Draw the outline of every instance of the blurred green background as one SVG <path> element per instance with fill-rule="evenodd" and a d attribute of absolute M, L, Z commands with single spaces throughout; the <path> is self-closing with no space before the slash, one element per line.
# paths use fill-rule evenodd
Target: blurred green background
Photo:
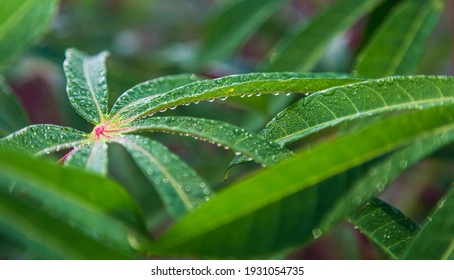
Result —
<path fill-rule="evenodd" d="M 268 19 L 258 30 L 251 35 L 233 55 L 222 60 L 204 61 L 194 66 L 194 58 L 205 37 L 210 21 L 224 5 L 240 1 L 200 0 L 187 1 L 177 0 L 66 0 L 61 2 L 52 24 L 44 35 L 6 74 L 7 80 L 25 108 L 32 123 L 49 123 L 70 126 L 86 131 L 93 130 L 71 108 L 65 92 L 65 79 L 62 67 L 65 49 L 75 47 L 92 55 L 106 49 L 110 52 L 107 67 L 109 88 L 111 93 L 110 103 L 114 102 L 116 97 L 134 85 L 149 79 L 165 75 L 192 72 L 209 77 L 217 77 L 230 74 L 254 72 L 265 58 L 268 52 L 284 33 L 297 23 L 308 19 L 318 11 L 336 1 L 324 0 L 298 0 L 291 1 Z M 422 162 L 406 173 L 383 194 L 382 198 L 398 208 L 419 223 L 451 183 L 454 166 L 452 160 L 453 146 Z M 277 113 L 299 97 L 267 97 L 243 99 L 237 98 L 226 102 L 202 103 L 186 107 L 182 106 L 164 114 L 197 116 L 226 121 L 257 132 Z M 207 143 L 187 138 L 156 133 L 153 138 L 161 141 L 192 166 L 216 188 L 220 188 L 258 166 L 251 164 L 231 169 L 228 180 L 224 181 L 224 173 L 232 157 L 232 153 Z M 332 232 L 302 250 L 284 257 L 294 259 L 365 259 L 384 258 L 371 243 L 348 223 L 343 223 Z M 154 234 L 158 234 L 172 222 L 163 210 L 158 197 L 126 153 L 119 147 L 113 146 L 109 151 L 111 176 L 123 184 L 138 199 L 150 218 L 147 222 L 157 228 Z M 452 43 L 454 19 L 454 5 L 451 0 L 429 42 L 419 70 L 421 74 L 451 75 L 454 71 Z M 350 72 L 353 58 L 362 46 L 362 42 L 372 31 L 374 21 L 381 20 L 376 14 L 361 20 L 351 28 L 333 41 L 328 51 L 317 66 L 316 71 Z M 301 147 L 337 131 L 343 126 L 318 134 L 294 146 Z M 0 251 L 12 252 L 17 249 L 1 247 Z M 17 250 L 17 258 L 26 257 Z"/>

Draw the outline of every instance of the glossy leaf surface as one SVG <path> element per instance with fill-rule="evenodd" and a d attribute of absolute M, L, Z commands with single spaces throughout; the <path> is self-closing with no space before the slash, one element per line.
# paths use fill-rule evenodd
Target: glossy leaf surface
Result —
<path fill-rule="evenodd" d="M 106 51 L 93 56 L 89 56 L 84 53 L 74 49 L 69 49 L 66 53 L 66 59 L 64 63 L 64 69 L 67 79 L 67 93 L 72 106 L 81 116 L 94 125 L 105 122 L 105 118 L 108 112 L 108 91 L 106 77 L 105 61 L 108 54 Z"/>
<path fill-rule="evenodd" d="M 402 259 L 408 249 L 409 245 L 420 229 L 420 226 L 405 215 L 395 208 L 378 199 L 372 199 L 359 207 L 355 213 L 349 216 L 349 220 L 364 234 L 373 242 L 378 245 L 381 249 L 395 259 Z"/>
<path fill-rule="evenodd" d="M 128 90 L 119 97 L 116 101 L 111 110 L 112 115 L 125 106 L 135 101 L 152 95 L 156 97 L 160 96 L 160 95 L 179 87 L 202 79 L 194 74 L 180 74 L 176 75 L 165 76 L 150 80 L 139 84 L 135 86 Z"/>
<path fill-rule="evenodd" d="M 303 99 L 292 105 L 277 115 L 259 134 L 283 144 L 301 139 L 301 138 L 319 130 L 347 121 L 376 114 L 389 112 L 398 110 L 419 109 L 435 106 L 446 105 L 454 103 L 454 93 L 451 89 L 454 79 L 450 77 L 413 76 L 415 77 L 393 77 L 367 81 L 355 84 L 338 87 L 319 92 Z"/>
<path fill-rule="evenodd" d="M 65 127 L 54 125 L 46 125 L 40 124 L 38 125 L 32 125 L 22 129 L 0 140 L 0 147 L 6 147 L 12 149 L 23 151 L 33 154 L 40 155 L 74 147 L 78 145 L 88 143 L 87 134 L 78 130 L 67 127 Z"/>
<path fill-rule="evenodd" d="M 164 146 L 158 142 L 142 136 L 132 135 L 126 135 L 126 136 L 115 138 L 114 141 L 124 146 L 129 152 L 144 174 L 154 186 L 161 197 L 170 214 L 178 218 L 197 208 L 202 204 L 209 200 L 212 194 L 210 186 L 190 167 Z"/>
<path fill-rule="evenodd" d="M 231 149 L 237 153 L 240 153 L 255 160 L 257 162 L 265 165 L 274 164 L 287 158 L 291 155 L 290 151 L 253 133 L 250 133 L 239 127 L 218 121 L 189 117 L 153 117 L 139 120 L 131 124 L 131 131 L 160 131 L 177 133 L 186 136 L 190 136 L 206 140 Z"/>
<path fill-rule="evenodd" d="M 275 252 L 306 241 L 311 235 L 318 236 L 319 232 L 313 219 L 317 205 L 302 196 L 298 204 L 285 203 L 289 197 L 321 181 L 402 146 L 435 134 L 441 137 L 447 137 L 448 133 L 453 131 L 454 107 L 434 108 L 391 117 L 375 123 L 355 132 L 302 151 L 295 156 L 286 161 L 232 185 L 198 210 L 184 218 L 165 234 L 155 247 L 150 248 L 155 252 L 188 256 L 231 257 L 254 257 Z M 281 210 L 287 218 L 289 212 L 291 218 L 283 225 L 277 227 L 274 223 L 281 220 Z M 316 188 L 309 188 L 308 191 L 316 191 Z M 296 226 L 298 234 L 294 235 Z M 213 240 L 208 244 L 206 240 Z M 274 208 L 277 203 L 280 207 Z"/>
<path fill-rule="evenodd" d="M 157 97 L 153 95 L 139 99 L 129 104 L 118 111 L 112 117 L 112 123 L 127 124 L 135 120 L 155 113 L 173 107 L 191 103 L 195 103 L 206 100 L 213 100 L 216 98 L 223 98 L 231 96 L 251 96 L 255 94 L 303 93 L 313 92 L 340 85 L 358 82 L 361 80 L 344 75 L 328 74 L 294 73 L 254 73 L 250 74 L 233 75 L 211 80 L 206 80 L 192 83 L 188 85 L 172 90 L 161 96 Z"/>

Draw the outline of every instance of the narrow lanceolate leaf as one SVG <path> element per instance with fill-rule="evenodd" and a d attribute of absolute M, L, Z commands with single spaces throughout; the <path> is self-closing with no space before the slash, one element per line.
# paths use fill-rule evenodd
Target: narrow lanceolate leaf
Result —
<path fill-rule="evenodd" d="M 4 192 L 0 192 L 0 232 L 8 236 L 26 250 L 32 258 L 45 259 L 127 259 L 132 257 L 114 248 L 109 248 L 109 246 L 86 236 L 80 231 L 54 217 L 52 214 L 24 203 L 17 197 Z"/>
<path fill-rule="evenodd" d="M 349 76 L 333 74 L 291 73 L 254 73 L 250 74 L 234 75 L 216 79 L 195 82 L 168 92 L 158 97 L 152 96 L 141 98 L 127 105 L 115 113 L 112 117 L 111 122 L 118 123 L 126 125 L 134 120 L 154 113 L 158 111 L 163 110 L 177 106 L 207 100 L 213 100 L 216 98 L 226 98 L 230 96 L 251 96 L 255 94 L 301 93 L 305 93 L 312 92 L 336 86 L 357 82 L 361 80 Z"/>
<path fill-rule="evenodd" d="M 337 222 L 347 215 L 354 212 L 357 206 L 363 202 L 368 200 L 381 192 L 399 176 L 403 172 L 424 158 L 452 142 L 454 138 L 454 133 L 442 138 L 436 136 L 426 139 L 417 141 L 377 160 L 366 164 L 362 166 L 363 171 L 358 178 L 354 179 L 354 182 L 349 184 L 349 189 L 340 195 L 337 202 L 331 204 L 332 209 L 323 222 L 320 227 L 324 231 L 328 231 L 331 227 L 333 222 Z M 387 254 L 393 257 L 397 255 L 393 250 L 386 251 Z M 383 249 L 385 246 L 378 244 Z M 355 177 L 353 174 L 349 177 Z"/>
<path fill-rule="evenodd" d="M 356 71 L 358 75 L 366 77 L 379 77 L 395 75 L 405 75 L 414 74 L 416 71 L 423 53 L 426 42 L 431 34 L 439 19 L 444 6 L 444 0 L 407 0 L 399 5 L 380 28 L 358 56 L 357 60 Z"/>
<path fill-rule="evenodd" d="M 206 25 L 208 29 L 198 53 L 196 60 L 199 64 L 213 60 L 225 59 L 234 53 L 241 45 L 245 43 L 266 20 L 289 0 L 264 0 L 260 1 L 250 0 L 241 0 L 232 4 L 228 3 L 217 13 L 213 17 Z"/>
<path fill-rule="evenodd" d="M 154 118 L 142 119 L 132 123 L 130 132 L 141 131 L 157 131 L 172 132 L 203 139 L 231 149 L 238 154 L 242 154 L 253 159 L 257 162 L 265 165 L 274 164 L 287 158 L 291 155 L 290 151 L 273 142 L 271 142 L 255 134 L 247 132 L 243 129 L 227 123 L 218 121 L 189 117 L 152 117 Z"/>
<path fill-rule="evenodd" d="M 448 137 L 454 133 L 454 106 L 448 106 L 444 108 L 431 108 L 390 117 L 372 124 L 350 134 L 325 142 L 299 153 L 288 160 L 253 175 L 228 187 L 199 209 L 185 217 L 165 234 L 156 245 L 150 248 L 151 252 L 190 256 L 251 258 L 272 253 L 308 241 L 311 237 L 319 235 L 319 229 L 313 228 L 318 225 L 317 216 L 317 203 L 300 196 L 302 200 L 298 203 L 290 199 L 294 195 L 299 195 L 304 189 L 310 192 L 318 189 L 308 187 L 405 145 L 433 136 L 441 138 Z M 217 240 L 219 243 L 209 243 L 205 240 Z M 281 216 L 282 211 L 286 216 Z"/>
<path fill-rule="evenodd" d="M 181 74 L 175 75 L 165 76 L 150 80 L 139 84 L 135 86 L 128 90 L 119 97 L 116 101 L 111 110 L 112 115 L 125 106 L 137 100 L 141 99 L 145 97 L 153 96 L 157 97 L 165 93 L 174 89 L 191 83 L 202 79 L 194 74 Z"/>
<path fill-rule="evenodd" d="M 21 52 L 43 33 L 48 25 L 55 11 L 57 0 L 30 0 L 14 1 L 2 0 L 0 3 L 1 7 L 0 12 L 0 73 L 17 57 L 17 55 Z"/>
<path fill-rule="evenodd" d="M 112 140 L 124 146 L 129 152 L 145 175 L 155 187 L 162 199 L 169 213 L 178 218 L 197 208 L 202 204 L 209 200 L 212 194 L 210 187 L 195 171 L 160 143 L 145 137 L 134 135 L 126 135 L 128 136 L 114 138 Z"/>
<path fill-rule="evenodd" d="M 349 219 L 355 226 L 381 249 L 395 259 L 402 259 L 405 255 L 408 248 L 420 229 L 420 226 L 398 210 L 390 205 L 376 198 L 365 203 L 359 207 L 355 213 L 349 216 Z"/>
<path fill-rule="evenodd" d="M 108 91 L 106 77 L 105 61 L 108 54 L 107 52 L 102 52 L 94 56 L 89 56 L 75 49 L 69 49 L 66 53 L 66 59 L 64 63 L 64 69 L 67 80 L 67 91 L 70 102 L 76 111 L 85 119 L 95 125 L 100 123 L 104 123 L 108 110 Z"/>
<path fill-rule="evenodd" d="M 454 103 L 454 92 L 451 88 L 454 84 L 454 78 L 448 77 L 413 76 L 415 77 L 393 77 L 367 81 L 351 85 L 342 86 L 326 90 L 300 100 L 277 115 L 259 134 L 282 144 L 298 140 L 316 131 L 347 121 L 366 116 L 398 110 L 419 109 Z"/>
<path fill-rule="evenodd" d="M 7 214 L 2 218 L 2 222 L 19 231 L 25 227 L 36 227 L 39 232 L 29 232 L 25 234 L 37 242 L 41 236 L 45 226 L 47 231 L 54 228 L 53 220 L 57 220 L 55 227 L 64 234 L 68 226 L 82 236 L 82 243 L 84 238 L 99 244 L 98 248 L 107 247 L 112 251 L 118 252 L 114 257 L 121 255 L 131 256 L 133 252 L 133 246 L 137 246 L 146 233 L 136 204 L 122 187 L 107 179 L 92 175 L 82 171 L 64 168 L 56 164 L 20 153 L 15 153 L 0 149 L 0 192 L 4 201 L 11 202 L 6 208 L 17 208 L 17 214 Z M 49 244 L 51 250 L 56 250 L 57 255 L 64 253 L 63 257 L 70 257 L 65 252 L 66 248 L 58 248 L 59 244 Z M 29 213 L 31 212 L 18 204 L 19 200 L 35 209 L 37 216 Z M 35 217 L 44 219 L 34 223 L 25 221 L 35 219 Z M 93 252 L 91 257 L 98 257 L 101 252 Z M 71 246 L 76 253 L 79 246 Z M 63 240 L 71 237 L 59 236 Z M 4 207 L 0 212 L 7 212 Z M 75 237 L 76 233 L 68 233 Z M 73 245 L 78 244 L 67 240 Z M 104 252 L 103 257 L 109 258 Z M 88 244 L 81 245 L 87 248 Z"/>
<path fill-rule="evenodd" d="M 71 148 L 81 144 L 88 143 L 89 140 L 87 140 L 88 134 L 78 130 L 67 127 L 65 127 L 54 125 L 32 125 L 18 131 L 0 140 L 0 147 L 4 147 L 12 149 L 26 152 L 38 155 L 46 154 L 52 152 Z"/>
<path fill-rule="evenodd" d="M 423 226 L 422 230 L 414 240 L 405 258 L 413 260 L 418 259 L 447 259 L 454 260 L 454 188 L 451 187 L 451 189 L 445 197 L 440 201 L 428 220 Z"/>
<path fill-rule="evenodd" d="M 323 55 L 332 40 L 356 22 L 363 16 L 383 0 L 340 0 L 329 6 L 323 11 L 318 14 L 306 24 L 306 22 L 296 27 L 278 43 L 276 47 L 271 51 L 269 61 L 263 68 L 268 71 L 310 71 L 316 64 Z"/>
<path fill-rule="evenodd" d="M 17 99 L 11 92 L 8 87 L 3 77 L 0 76 L 0 138 L 7 134 L 20 129 L 28 125 L 29 123 L 28 118 Z"/>
<path fill-rule="evenodd" d="M 91 171 L 102 175 L 106 175 L 108 170 L 107 144 L 107 143 L 101 140 L 94 142 L 94 143 L 74 148 L 74 150 L 70 152 L 64 163 L 64 164 L 68 166 L 72 166 L 80 168 L 84 170 Z"/>
<path fill-rule="evenodd" d="M 381 231 L 394 233 L 386 236 L 376 235 L 374 231 L 369 228 L 361 229 L 369 223 L 374 224 L 379 223 L 378 218 L 374 215 L 362 217 L 355 211 L 360 204 L 372 198 L 381 192 L 397 178 L 402 173 L 427 156 L 445 146 L 454 140 L 454 132 L 449 133 L 446 137 L 438 137 L 445 132 L 441 132 L 438 134 L 434 134 L 429 138 L 423 140 L 419 140 L 387 155 L 347 171 L 322 182 L 316 185 L 318 189 L 317 197 L 312 198 L 316 200 L 318 199 L 324 201 L 318 203 L 317 214 L 322 218 L 317 226 L 319 230 L 320 234 L 330 231 L 334 225 L 346 217 L 354 217 L 350 220 L 363 231 L 362 232 L 380 248 L 391 258 L 398 259 L 402 258 L 403 254 L 407 251 L 410 237 L 404 229 L 396 228 L 395 224 L 388 224 L 383 220 Z M 356 220 L 360 220 L 362 224 L 356 225 Z M 333 186 L 337 187 L 333 191 Z M 372 234 L 375 236 L 368 236 Z"/>

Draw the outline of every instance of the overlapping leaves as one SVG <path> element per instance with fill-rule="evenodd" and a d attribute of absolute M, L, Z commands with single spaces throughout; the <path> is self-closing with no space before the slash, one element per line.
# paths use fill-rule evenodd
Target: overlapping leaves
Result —
<path fill-rule="evenodd" d="M 113 142 L 121 144 L 130 152 L 137 164 L 161 196 L 169 212 L 175 217 L 180 217 L 210 199 L 212 191 L 206 181 L 196 174 L 194 170 L 166 148 L 144 137 L 124 135 L 143 131 L 169 131 L 206 140 L 245 155 L 264 165 L 274 164 L 290 156 L 291 152 L 274 143 L 259 136 L 232 125 L 210 120 L 179 117 L 163 119 L 158 117 L 150 118 L 150 115 L 180 105 L 218 98 L 223 99 L 232 96 L 259 94 L 273 94 L 285 92 L 312 92 L 336 86 L 361 81 L 348 75 L 289 73 L 262 73 L 231 76 L 213 80 L 203 80 L 193 75 L 180 75 L 163 77 L 142 83 L 125 92 L 116 102 L 109 113 L 105 62 L 107 55 L 106 51 L 92 57 L 74 49 L 67 51 L 64 69 L 68 80 L 67 91 L 71 103 L 78 113 L 95 126 L 90 134 L 70 128 L 51 125 L 33 125 L 18 131 L 1 140 L 1 146 L 22 150 L 32 154 L 41 155 L 66 149 L 67 153 L 61 160 L 67 165 L 78 167 L 95 173 L 104 174 L 108 172 L 107 144 Z"/>

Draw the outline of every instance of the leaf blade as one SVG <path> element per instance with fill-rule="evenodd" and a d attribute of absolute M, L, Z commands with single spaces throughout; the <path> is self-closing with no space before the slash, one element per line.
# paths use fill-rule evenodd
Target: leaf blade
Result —
<path fill-rule="evenodd" d="M 107 175 L 108 169 L 107 143 L 101 140 L 95 141 L 95 143 L 75 148 L 69 155 L 66 159 L 64 163 L 65 166 L 71 166 L 79 168 L 83 170 L 89 171 L 103 175 Z"/>
<path fill-rule="evenodd" d="M 197 65 L 208 62 L 212 60 L 219 60 L 224 59 L 232 55 L 264 22 L 282 6 L 289 0 L 265 0 L 260 2 L 252 0 L 243 0 L 232 4 L 228 3 L 221 8 L 209 21 L 206 25 L 207 27 L 206 34 L 197 53 L 196 62 Z"/>
<path fill-rule="evenodd" d="M 133 251 L 129 241 L 133 239 L 146 240 L 144 227 L 136 204 L 122 187 L 107 179 L 85 173 L 81 171 L 62 167 L 44 160 L 27 155 L 2 149 L 0 149 L 0 188 L 2 193 L 6 193 L 10 197 L 6 200 L 14 201 L 10 194 L 24 193 L 28 194 L 16 198 L 33 207 L 37 207 L 44 217 L 49 215 L 76 230 L 89 239 L 105 242 L 106 246 L 125 255 L 130 255 Z"/>
<path fill-rule="evenodd" d="M 145 131 L 162 131 L 175 132 L 185 136 L 191 136 L 204 139 L 222 146 L 227 147 L 248 157 L 252 158 L 257 162 L 266 165 L 274 164 L 291 156 L 291 152 L 273 142 L 268 141 L 258 136 L 233 125 L 219 121 L 189 117 L 154 117 L 152 118 L 142 119 L 132 123 L 128 132 Z"/>
<path fill-rule="evenodd" d="M 26 0 L 22 1 L 3 1 L 0 13 L 0 43 L 0 69 L 2 73 L 8 65 L 29 45 L 43 33 L 48 25 L 55 11 L 58 1 L 54 0 Z"/>
<path fill-rule="evenodd" d="M 0 77 L 0 138 L 5 134 L 10 133 L 26 126 L 29 124 L 28 118 L 26 114 L 21 105 L 17 99 L 11 92 L 6 83 L 3 77 Z"/>
<path fill-rule="evenodd" d="M 344 31 L 361 17 L 379 4 L 383 0 L 370 0 L 366 1 L 354 0 L 341 0 L 331 5 L 323 11 L 318 14 L 306 24 L 306 22 L 294 28 L 294 30 L 281 40 L 269 56 L 269 61 L 261 67 L 268 71 L 310 71 L 322 56 L 331 41 L 337 35 Z"/>
<path fill-rule="evenodd" d="M 229 96 L 239 96 L 248 94 L 273 94 L 285 92 L 312 92 L 342 84 L 354 83 L 362 80 L 348 76 L 329 73 L 318 74 L 304 73 L 257 73 L 228 76 L 221 78 L 196 82 L 190 84 L 170 91 L 163 95 L 156 98 L 153 96 L 145 97 L 127 105 L 110 118 L 112 123 L 119 123 L 125 126 L 135 120 L 175 106 Z"/>
<path fill-rule="evenodd" d="M 279 201 L 318 182 L 410 142 L 430 136 L 430 131 L 442 137 L 446 136 L 448 130 L 452 137 L 454 129 L 452 123 L 454 110 L 452 106 L 448 108 L 432 108 L 391 117 L 368 126 L 359 131 L 319 145 L 308 150 L 304 150 L 289 160 L 279 164 L 233 185 L 196 211 L 186 217 L 165 234 L 151 250 L 157 252 L 175 253 L 188 256 L 256 257 L 259 253 L 263 255 L 265 248 L 276 250 L 283 249 L 268 239 L 269 235 L 262 237 L 258 234 L 264 234 L 263 230 L 255 231 L 253 235 L 247 235 L 255 242 L 242 242 L 239 246 L 236 238 L 246 238 L 240 232 L 252 234 L 250 223 L 251 213 L 260 213 L 262 218 L 271 217 L 267 206 Z M 306 236 L 312 234 L 313 221 L 307 215 L 314 208 L 305 205 L 305 200 L 301 207 L 306 207 L 307 226 L 304 228 Z M 215 240 L 220 238 L 221 233 L 225 241 L 219 246 L 207 244 L 201 240 Z M 280 231 L 274 234 L 295 240 L 295 235 L 290 234 L 292 230 L 287 228 L 287 233 Z M 232 241 L 225 238 L 226 235 L 232 237 Z M 337 172 L 330 168 L 336 166 Z M 316 188 L 308 188 L 309 192 Z M 299 207 L 294 211 L 302 211 Z M 212 216 L 218 217 L 213 221 Z M 407 125 L 401 127 L 402 122 Z M 300 228 L 299 235 L 303 234 Z M 240 252 L 239 256 L 234 254 Z M 430 115 L 431 119 L 426 117 Z"/>
<path fill-rule="evenodd" d="M 41 124 L 37 125 L 31 125 L 7 136 L 7 137 L 0 139 L 0 146 L 33 154 L 40 155 L 45 154 L 63 149 L 67 149 L 75 146 L 89 142 L 88 138 L 88 134 L 72 128 L 55 125 L 44 125 Z"/>
<path fill-rule="evenodd" d="M 150 80 L 139 84 L 135 86 L 128 90 L 119 97 L 116 101 L 111 110 L 110 114 L 114 114 L 122 108 L 127 105 L 137 100 L 151 95 L 158 96 L 174 89 L 191 83 L 197 81 L 201 80 L 201 78 L 193 74 L 179 74 L 177 75 L 173 75 L 165 76 Z"/>
<path fill-rule="evenodd" d="M 423 53 L 425 44 L 440 17 L 445 0 L 418 1 L 405 1 L 396 7 L 386 22 L 382 25 L 373 38 L 358 56 L 355 69 L 358 75 L 368 77 L 379 77 L 395 75 L 404 75 L 415 74 L 420 60 Z"/>
<path fill-rule="evenodd" d="M 405 259 L 413 260 L 424 259 L 428 260 L 431 259 L 454 259 L 454 234 L 453 236 L 454 222 L 453 218 L 454 216 L 454 192 L 452 186 L 445 196 L 438 204 L 433 211 L 430 218 L 426 222 L 418 235 L 414 240 L 405 257 Z"/>
<path fill-rule="evenodd" d="M 105 61 L 108 55 L 106 51 L 93 56 L 90 56 L 75 49 L 70 49 L 66 51 L 66 58 L 64 64 L 64 70 L 67 80 L 67 92 L 71 104 L 80 115 L 88 121 L 95 125 L 105 123 L 105 119 L 108 112 L 108 93 L 106 77 Z"/>
<path fill-rule="evenodd" d="M 367 81 L 355 84 L 337 87 L 316 93 L 297 102 L 278 114 L 259 134 L 279 143 L 283 144 L 295 141 L 324 128 L 333 126 L 343 122 L 362 117 L 399 110 L 419 109 L 446 104 L 453 104 L 454 96 L 449 89 L 453 81 L 452 77 L 422 76 L 393 77 Z"/>
<path fill-rule="evenodd" d="M 415 237 L 420 229 L 421 227 L 397 209 L 378 199 L 373 199 L 360 206 L 358 210 L 347 218 L 365 235 L 382 249 L 382 251 L 386 252 L 395 259 L 402 259 L 414 237 Z"/>
<path fill-rule="evenodd" d="M 203 204 L 211 197 L 212 192 L 205 180 L 198 176 L 194 170 L 161 144 L 146 137 L 135 135 L 126 135 L 112 139 L 126 148 L 144 174 L 154 186 L 161 197 L 168 212 L 175 217 L 179 218 Z"/>

